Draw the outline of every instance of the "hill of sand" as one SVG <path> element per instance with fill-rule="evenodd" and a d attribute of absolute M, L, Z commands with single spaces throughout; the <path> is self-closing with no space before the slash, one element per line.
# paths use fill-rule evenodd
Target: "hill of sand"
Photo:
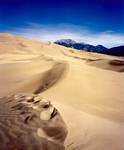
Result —
<path fill-rule="evenodd" d="M 14 94 L 21 93 L 28 93 L 39 94 L 44 98 L 50 100 L 55 107 L 59 110 L 67 126 L 68 135 L 65 141 L 65 148 L 68 150 L 123 150 L 124 146 L 123 142 L 124 136 L 124 76 L 123 72 L 124 70 L 124 59 L 120 57 L 109 56 L 105 55 L 78 51 L 48 42 L 44 42 L 31 40 L 9 34 L 0 34 L 0 95 L 1 97 Z"/>
<path fill-rule="evenodd" d="M 0 149 L 3 150 L 42 150 L 40 149 L 49 150 L 63 150 L 64 148 L 64 141 L 66 137 L 67 133 L 67 129 L 65 124 L 60 114 L 56 108 L 52 106 L 52 104 L 47 100 L 38 95 L 34 94 L 25 94 L 23 93 L 4 97 L 3 96 L 0 100 L 0 131 Z"/>

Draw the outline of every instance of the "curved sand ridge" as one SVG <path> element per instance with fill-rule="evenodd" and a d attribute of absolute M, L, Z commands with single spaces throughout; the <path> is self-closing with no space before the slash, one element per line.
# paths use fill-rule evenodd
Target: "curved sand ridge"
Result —
<path fill-rule="evenodd" d="M 6 66 L 2 65 L 1 66 L 0 72 L 2 76 L 1 77 L 1 87 L 0 94 L 4 96 L 4 95 L 9 94 L 15 94 L 18 92 L 31 92 L 35 94 L 41 93 L 42 92 L 48 89 L 58 82 L 62 79 L 63 79 L 66 74 L 68 70 L 68 63 L 64 62 L 56 62 L 58 61 L 49 62 L 49 60 L 44 60 L 46 61 L 41 60 L 41 61 L 34 60 L 30 62 L 32 63 L 24 63 L 24 64 L 20 62 L 18 63 L 7 64 Z M 8 70 L 10 70 L 10 72 L 8 75 Z M 6 83 L 8 86 L 8 88 L 6 88 Z M 16 78 L 17 76 L 17 80 Z M 42 60 L 42 57 L 41 58 Z"/>
<path fill-rule="evenodd" d="M 3 150 L 12 150 L 16 149 L 21 150 L 35 150 L 35 149 L 39 150 L 43 149 L 44 150 L 64 150 L 64 141 L 66 137 L 67 133 L 66 125 L 65 124 L 59 113 L 56 108 L 53 107 L 49 101 L 37 95 L 31 94 L 17 94 L 19 95 L 14 95 L 6 97 L 1 98 L 0 101 L 0 149 Z"/>
<path fill-rule="evenodd" d="M 42 92 L 48 89 L 58 82 L 59 80 L 63 78 L 67 70 L 68 64 L 66 63 L 56 63 L 53 67 L 43 74 L 42 79 L 42 83 L 34 92 L 34 94 L 37 94 Z"/>
<path fill-rule="evenodd" d="M 12 93 L 23 92 L 30 92 L 36 94 L 38 94 L 50 88 L 54 85 L 58 83 L 59 81 L 63 79 L 66 74 L 68 70 L 68 64 L 63 62 L 60 62 L 56 63 L 49 69 L 41 73 L 39 73 L 35 75 L 34 75 L 27 79 L 23 81 L 18 85 L 17 86 L 12 92 Z"/>

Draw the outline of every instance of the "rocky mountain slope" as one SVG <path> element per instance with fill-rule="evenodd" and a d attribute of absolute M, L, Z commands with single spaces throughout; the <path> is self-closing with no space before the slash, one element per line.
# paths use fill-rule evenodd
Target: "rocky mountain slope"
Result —
<path fill-rule="evenodd" d="M 124 56 L 124 46 L 115 47 L 111 48 L 110 49 L 105 47 L 101 45 L 93 46 L 93 45 L 77 42 L 76 42 L 70 39 L 61 39 L 63 40 L 59 40 L 55 41 L 56 44 L 61 45 L 63 46 L 72 48 L 84 51 L 91 52 L 100 53 L 110 55 L 120 56 Z"/>

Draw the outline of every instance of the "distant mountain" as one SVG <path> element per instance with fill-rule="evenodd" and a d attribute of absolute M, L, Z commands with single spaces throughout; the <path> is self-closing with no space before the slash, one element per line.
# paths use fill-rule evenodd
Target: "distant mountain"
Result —
<path fill-rule="evenodd" d="M 77 43 L 73 40 L 71 39 L 60 39 L 62 40 L 58 40 L 55 42 L 54 43 L 68 47 L 72 47 L 73 49 L 73 46 Z"/>
<path fill-rule="evenodd" d="M 101 52 L 107 49 L 107 48 L 101 45 L 94 46 L 89 44 L 77 42 L 73 40 L 69 39 L 61 39 L 63 40 L 58 40 L 55 42 L 53 42 L 59 45 L 62 45 L 68 47 L 74 48 L 79 50 L 83 50 L 93 52 Z"/>
<path fill-rule="evenodd" d="M 75 40 L 69 39 L 60 39 L 62 40 L 58 40 L 54 42 L 56 44 L 72 48 L 85 51 L 92 52 L 100 53 L 105 54 L 119 56 L 124 56 L 124 46 L 114 47 L 109 49 L 105 47 L 102 45 L 98 45 L 96 46 L 84 43 L 73 41 Z"/>
<path fill-rule="evenodd" d="M 120 46 L 116 47 L 110 48 L 108 54 L 111 55 L 120 56 L 124 56 L 124 46 Z"/>

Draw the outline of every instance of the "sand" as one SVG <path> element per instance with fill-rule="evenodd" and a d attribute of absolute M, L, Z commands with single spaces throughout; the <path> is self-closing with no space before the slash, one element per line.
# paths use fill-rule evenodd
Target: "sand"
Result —
<path fill-rule="evenodd" d="M 42 149 L 47 150 L 51 149 L 52 150 L 63 150 L 65 149 L 64 145 L 64 141 L 67 135 L 67 129 L 65 124 L 60 114 L 56 108 L 47 100 L 38 95 L 34 94 L 25 94 L 23 93 L 4 97 L 0 99 L 0 118 L 1 116 L 0 123 L 0 149 L 3 150 L 36 150 L 34 149 L 40 150 Z"/>
<path fill-rule="evenodd" d="M 1 97 L 13 94 L 22 93 L 24 92 L 29 93 L 40 94 L 44 98 L 49 99 L 52 103 L 60 112 L 62 117 L 67 125 L 68 135 L 65 141 L 65 149 L 70 150 L 123 150 L 124 148 L 123 142 L 124 136 L 124 109 L 123 111 L 124 103 L 124 78 L 123 74 L 124 68 L 124 59 L 120 57 L 110 56 L 99 54 L 84 52 L 77 51 L 70 48 L 66 48 L 49 42 L 43 42 L 31 40 L 9 34 L 0 34 L 0 95 Z"/>

